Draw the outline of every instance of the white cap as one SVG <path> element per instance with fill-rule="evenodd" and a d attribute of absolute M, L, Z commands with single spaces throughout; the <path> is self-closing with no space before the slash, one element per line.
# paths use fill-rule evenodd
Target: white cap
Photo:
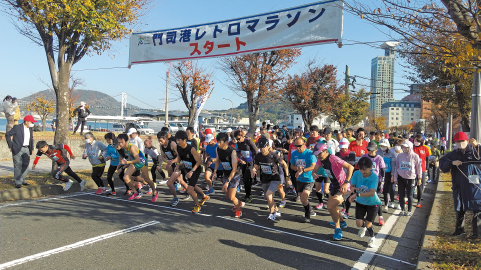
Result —
<path fill-rule="evenodd" d="M 214 139 L 214 136 L 211 134 L 207 134 L 205 137 L 205 142 L 207 142 L 208 143 Z"/>
<path fill-rule="evenodd" d="M 348 149 L 349 147 L 349 142 L 347 138 L 342 138 L 339 143 L 340 144 L 340 148 L 344 148 Z"/>
<path fill-rule="evenodd" d="M 82 101 L 80 103 L 81 107 L 82 106 L 86 105 L 86 103 Z"/>
<path fill-rule="evenodd" d="M 232 132 L 232 130 L 233 129 L 229 128 L 225 131 L 228 133 L 228 132 Z"/>
<path fill-rule="evenodd" d="M 131 136 L 130 135 L 132 134 L 137 132 L 138 131 L 134 128 L 130 128 L 127 133 L 127 135 Z"/>
<path fill-rule="evenodd" d="M 260 128 L 257 128 L 255 131 L 256 133 L 259 132 L 260 132 Z"/>
<path fill-rule="evenodd" d="M 379 146 L 384 146 L 389 147 L 390 145 L 388 140 L 384 138 L 385 139 L 383 139 L 379 142 Z"/>

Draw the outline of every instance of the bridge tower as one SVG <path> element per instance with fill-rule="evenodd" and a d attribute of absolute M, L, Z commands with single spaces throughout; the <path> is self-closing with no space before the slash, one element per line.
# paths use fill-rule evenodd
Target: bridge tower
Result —
<path fill-rule="evenodd" d="M 124 108 L 126 108 L 127 104 L 127 94 L 126 92 L 122 92 L 121 95 L 122 95 L 121 100 L 121 115 L 123 118 L 124 114 Z"/>

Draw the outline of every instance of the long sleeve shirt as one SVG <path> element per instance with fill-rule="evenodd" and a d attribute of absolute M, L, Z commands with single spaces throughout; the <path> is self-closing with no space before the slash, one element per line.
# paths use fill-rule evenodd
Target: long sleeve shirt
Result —
<path fill-rule="evenodd" d="M 415 153 L 411 149 L 409 153 L 401 153 L 397 156 L 395 170 L 394 175 L 394 179 L 396 179 L 400 176 L 406 179 L 414 179 L 418 176 L 418 179 L 422 179 L 422 163 L 420 157 Z"/>

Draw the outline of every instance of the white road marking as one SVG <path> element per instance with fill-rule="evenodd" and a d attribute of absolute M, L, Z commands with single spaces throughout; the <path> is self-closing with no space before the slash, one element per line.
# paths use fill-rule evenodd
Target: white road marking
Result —
<path fill-rule="evenodd" d="M 90 195 L 95 193 L 93 192 L 84 192 L 80 193 L 74 193 L 69 195 L 65 195 L 53 197 L 46 198 L 28 201 L 27 202 L 13 203 L 6 204 L 2 205 L 0 205 L 0 208 L 8 207 L 12 206 L 16 206 L 26 204 L 34 203 L 39 202 L 43 202 L 53 200 L 62 199 L 72 197 L 80 196 L 85 195 Z"/>
<path fill-rule="evenodd" d="M 210 215 L 206 214 L 197 213 L 195 214 L 211 217 L 219 218 L 236 222 L 242 223 L 248 225 L 265 229 L 282 233 L 311 240 L 324 243 L 330 245 L 348 249 L 359 252 L 365 254 L 369 254 L 371 257 L 376 256 L 382 257 L 391 260 L 395 261 L 400 262 L 408 265 L 415 266 L 417 265 L 408 262 L 393 258 L 386 255 L 376 253 L 377 249 L 375 251 L 369 250 L 371 249 L 363 250 L 338 244 L 332 242 L 309 237 L 297 234 L 279 230 L 255 224 L 236 219 L 229 218 L 227 217 Z M 135 203 L 173 210 L 184 212 L 188 212 L 191 213 L 191 211 L 179 208 L 169 207 L 153 204 L 141 202 L 133 200 L 127 200 L 118 198 L 102 196 L 94 194 L 89 194 L 91 195 L 98 196 L 110 199 L 128 202 Z M 387 233 L 385 233 L 383 237 L 381 234 L 384 233 L 383 229 L 390 225 L 388 223 L 394 215 L 387 220 L 387 221 L 383 228 L 378 234 L 380 239 L 384 239 L 390 229 L 387 229 Z M 393 220 L 391 225 L 392 226 L 396 220 Z M 395 217 L 397 218 L 397 214 Z"/>
<path fill-rule="evenodd" d="M 4 269 L 19 265 L 25 263 L 53 255 L 59 253 L 71 250 L 77 248 L 92 244 L 96 242 L 104 240 L 127 233 L 135 231 L 150 226 L 160 223 L 159 221 L 152 221 L 125 229 L 102 235 L 92 238 L 77 242 L 73 244 L 68 245 L 47 251 L 29 256 L 19 259 L 11 261 L 6 263 L 0 264 L 0 269 Z"/>
<path fill-rule="evenodd" d="M 366 250 L 352 268 L 352 270 L 363 270 L 368 267 L 374 255 L 378 250 L 384 240 L 391 230 L 395 224 L 399 216 L 400 210 L 395 210 L 393 213 L 385 223 L 375 237 L 376 237 L 375 244 L 375 248 L 367 248 Z M 417 265 L 401 261 L 400 262 L 406 263 L 410 265 L 416 266 Z"/>

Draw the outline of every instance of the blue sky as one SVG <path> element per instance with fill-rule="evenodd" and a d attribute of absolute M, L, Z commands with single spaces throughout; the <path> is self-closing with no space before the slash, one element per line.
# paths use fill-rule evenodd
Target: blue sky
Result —
<path fill-rule="evenodd" d="M 99 55 L 86 56 L 74 66 L 75 76 L 84 80 L 86 85 L 82 88 L 100 91 L 112 96 L 118 95 L 123 91 L 148 104 L 158 108 L 164 108 L 165 96 L 165 78 L 166 66 L 161 63 L 136 65 L 131 68 L 105 69 L 89 71 L 85 69 L 92 69 L 116 67 L 126 67 L 128 63 L 128 38 L 120 42 L 113 43 L 113 50 Z M 291 1 L 283 0 L 246 0 L 242 1 L 222 0 L 197 1 L 191 0 L 182 0 L 178 1 L 155 1 L 153 7 L 147 15 L 142 18 L 143 25 L 140 30 L 144 31 L 178 27 L 234 18 L 283 9 L 313 2 L 304 0 Z M 20 98 L 47 89 L 41 81 L 50 82 L 44 49 L 18 33 L 10 22 L 10 18 L 0 12 L 0 33 L 5 39 L 0 44 L 1 57 L 0 76 L 2 83 L 0 87 L 0 96 L 11 95 Z M 345 67 L 349 65 L 351 74 L 370 78 L 371 66 L 371 59 L 384 53 L 381 49 L 361 44 L 353 45 L 348 44 L 362 42 L 385 41 L 391 40 L 382 32 L 388 29 L 378 29 L 359 18 L 344 12 L 343 48 L 338 48 L 336 44 L 331 44 L 303 47 L 302 55 L 288 72 L 292 74 L 301 72 L 310 59 L 316 59 L 319 63 L 332 64 L 338 67 L 338 78 L 343 80 Z M 218 68 L 215 59 L 200 60 L 199 64 L 214 74 L 214 91 L 204 108 L 208 110 L 231 108 L 231 103 L 222 98 L 230 98 L 234 103 L 234 108 L 246 100 L 236 95 L 225 85 L 226 77 Z M 395 83 L 411 83 L 404 78 L 405 73 L 398 58 L 395 69 Z M 175 101 L 174 91 L 171 87 L 169 109 L 186 110 L 182 101 Z M 128 97 L 128 103 L 148 108 L 148 106 Z M 400 99 L 408 93 L 395 90 L 395 98 Z M 357 78 L 357 83 L 369 85 L 369 80 Z M 406 85 L 396 84 L 395 89 L 409 89 Z"/>

